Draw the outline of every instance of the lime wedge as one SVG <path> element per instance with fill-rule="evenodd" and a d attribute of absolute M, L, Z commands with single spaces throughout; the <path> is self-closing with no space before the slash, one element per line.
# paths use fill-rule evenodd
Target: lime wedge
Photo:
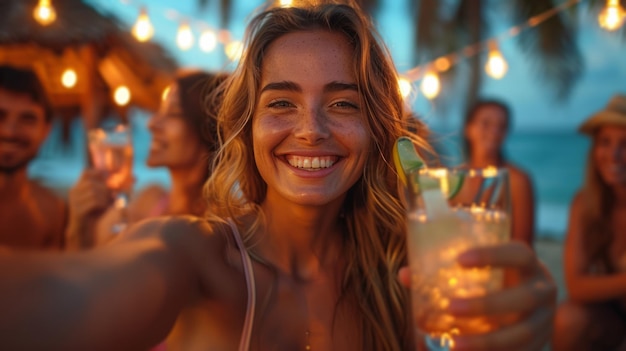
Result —
<path fill-rule="evenodd" d="M 435 177 L 424 176 L 419 178 L 419 185 L 422 191 L 434 189 L 439 189 L 442 194 L 448 199 L 453 198 L 460 190 L 463 184 L 464 179 L 464 175 L 460 173 L 450 172 L 446 172 L 445 175 L 442 175 Z"/>
<path fill-rule="evenodd" d="M 409 138 L 404 136 L 398 138 L 395 143 L 393 155 L 394 163 L 400 180 L 406 187 L 407 183 L 407 174 L 411 171 L 424 166 L 424 162 L 417 153 L 413 143 Z"/>

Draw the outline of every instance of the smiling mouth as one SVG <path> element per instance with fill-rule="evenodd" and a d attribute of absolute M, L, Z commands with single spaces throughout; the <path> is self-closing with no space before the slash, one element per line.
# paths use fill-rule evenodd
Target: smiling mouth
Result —
<path fill-rule="evenodd" d="M 286 157 L 287 162 L 292 166 L 300 169 L 313 171 L 328 168 L 332 166 L 337 161 L 338 157 L 334 156 L 317 156 L 313 157 L 297 156 L 293 156 L 291 155 Z"/>

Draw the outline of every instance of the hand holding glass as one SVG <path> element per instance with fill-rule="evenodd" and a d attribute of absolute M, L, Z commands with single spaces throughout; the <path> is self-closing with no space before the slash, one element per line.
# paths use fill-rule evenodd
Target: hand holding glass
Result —
<path fill-rule="evenodd" d="M 420 350 L 450 350 L 454 347 L 453 335 L 483 333 L 493 329 L 493 321 L 486 317 L 458 317 L 445 312 L 451 298 L 483 296 L 487 293 L 502 288 L 503 270 L 489 267 L 468 269 L 460 266 L 456 261 L 458 255 L 471 248 L 500 244 L 510 239 L 510 215 L 508 171 L 492 167 L 483 169 L 423 168 L 408 174 L 408 237 L 413 313 Z"/>
<path fill-rule="evenodd" d="M 106 175 L 106 183 L 108 188 L 112 190 L 115 198 L 114 206 L 122 212 L 122 220 L 114 225 L 112 229 L 113 233 L 118 233 L 124 229 L 126 225 L 126 218 L 125 210 L 128 202 L 129 188 L 132 181 L 132 166 L 133 152 L 129 127 L 119 124 L 110 128 L 96 128 L 89 131 L 88 134 L 89 148 L 93 163 L 95 169 L 103 171 Z"/>

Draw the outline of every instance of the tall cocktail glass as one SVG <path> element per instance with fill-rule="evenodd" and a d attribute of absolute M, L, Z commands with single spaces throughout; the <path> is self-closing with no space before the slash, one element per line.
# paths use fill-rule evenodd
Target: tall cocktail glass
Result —
<path fill-rule="evenodd" d="M 491 167 L 482 169 L 423 168 L 408 174 L 408 245 L 411 279 L 412 305 L 419 350 L 450 350 L 454 348 L 454 335 L 481 333 L 491 330 L 495 321 L 488 318 L 467 318 L 457 317 L 445 312 L 451 298 L 481 296 L 501 288 L 503 281 L 503 270 L 490 267 L 469 269 L 461 267 L 456 260 L 459 254 L 471 248 L 498 244 L 510 240 L 510 208 L 508 174 L 507 170 Z"/>
<path fill-rule="evenodd" d="M 106 176 L 106 185 L 114 193 L 114 206 L 121 211 L 121 220 L 110 229 L 115 233 L 121 232 L 127 225 L 126 210 L 130 189 L 132 182 L 132 172 L 133 152 L 130 129 L 126 125 L 120 124 L 112 126 L 92 129 L 88 131 L 88 136 L 89 148 L 94 168 L 103 171 Z"/>

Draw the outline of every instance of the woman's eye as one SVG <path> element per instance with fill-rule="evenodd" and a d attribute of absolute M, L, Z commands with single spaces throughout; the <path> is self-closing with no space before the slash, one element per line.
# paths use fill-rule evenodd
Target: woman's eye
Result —
<path fill-rule="evenodd" d="M 282 108 L 291 107 L 294 105 L 284 100 L 276 100 L 278 101 L 273 101 L 268 104 L 267 106 L 270 108 Z"/>
<path fill-rule="evenodd" d="M 347 101 L 340 101 L 333 103 L 332 106 L 343 108 L 358 109 L 358 105 L 355 104 Z"/>

